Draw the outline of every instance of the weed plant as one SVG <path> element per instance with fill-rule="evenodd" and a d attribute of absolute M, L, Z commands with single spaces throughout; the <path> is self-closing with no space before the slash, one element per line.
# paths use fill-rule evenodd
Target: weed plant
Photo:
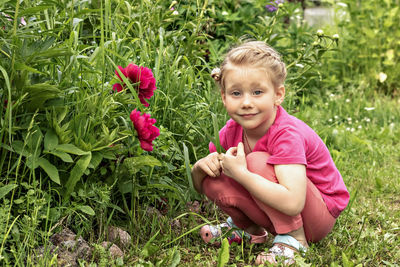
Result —
<path fill-rule="evenodd" d="M 344 18 L 320 32 L 304 23 L 300 3 L 286 3 L 271 13 L 266 10 L 264 1 L 131 1 L 36 0 L 30 1 L 0 0 L 0 141 L 0 261 L 4 266 L 57 265 L 57 254 L 45 253 L 38 258 L 38 248 L 49 246 L 49 238 L 65 225 L 89 241 L 95 248 L 91 262 L 79 261 L 81 265 L 199 266 L 248 266 L 254 262 L 254 256 L 266 248 L 247 245 L 215 248 L 203 244 L 197 233 L 202 224 L 225 220 L 224 216 L 211 204 L 194 192 L 188 172 L 192 163 L 207 154 L 207 144 L 228 118 L 219 99 L 219 94 L 209 74 L 219 63 L 228 48 L 243 39 L 264 40 L 281 52 L 288 68 L 286 109 L 313 127 L 326 142 L 351 194 L 351 202 L 338 221 L 333 232 L 323 241 L 312 246 L 304 259 L 297 258 L 299 266 L 397 266 L 399 257 L 400 204 L 397 195 L 400 189 L 399 126 L 398 73 L 398 1 L 360 1 L 324 2 L 338 9 L 344 9 Z M 112 90 L 113 84 L 120 81 L 115 73 L 117 66 L 126 67 L 130 62 L 152 69 L 158 87 L 147 108 L 141 104 L 133 87 L 118 93 Z M 156 118 L 160 135 L 154 142 L 155 149 L 150 153 L 141 149 L 136 131 L 129 119 L 130 112 L 135 108 Z M 110 259 L 100 244 L 106 237 L 108 225 L 118 225 L 132 233 L 132 245 L 126 249 L 125 259 Z"/>

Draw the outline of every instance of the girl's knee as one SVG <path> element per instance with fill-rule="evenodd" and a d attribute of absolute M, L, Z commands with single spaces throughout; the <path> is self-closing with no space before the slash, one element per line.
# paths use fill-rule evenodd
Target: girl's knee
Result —
<path fill-rule="evenodd" d="M 237 182 L 224 174 L 219 175 L 221 176 L 215 177 L 210 177 L 208 176 L 204 178 L 202 185 L 203 192 L 211 201 L 217 202 L 223 200 L 231 199 L 246 198 L 250 198 L 248 191 L 241 185 Z"/>
<path fill-rule="evenodd" d="M 222 188 L 222 184 L 221 183 L 217 181 L 218 177 L 212 177 L 208 176 L 203 179 L 202 186 L 203 192 L 210 200 L 215 201 L 221 193 Z"/>
<path fill-rule="evenodd" d="M 269 164 L 267 164 L 267 161 L 270 156 L 267 152 L 260 151 L 256 151 L 256 152 L 249 153 L 246 157 L 247 165 L 248 170 L 261 176 L 271 181 L 276 182 L 278 182 L 277 181 L 273 165 Z"/>
<path fill-rule="evenodd" d="M 216 177 L 212 177 L 208 176 L 204 178 L 202 185 L 203 192 L 210 200 L 214 201 L 223 197 L 227 195 L 231 194 L 231 192 L 236 190 L 233 185 L 231 180 L 233 180 L 227 176 L 223 174 L 219 175 L 221 176 Z"/>

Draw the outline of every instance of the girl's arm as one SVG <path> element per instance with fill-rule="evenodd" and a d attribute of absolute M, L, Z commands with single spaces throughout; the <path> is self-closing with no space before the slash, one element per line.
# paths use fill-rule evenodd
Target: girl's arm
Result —
<path fill-rule="evenodd" d="M 239 143 L 238 147 L 229 149 L 223 159 L 222 164 L 223 172 L 234 179 L 247 189 L 253 196 L 265 204 L 278 210 L 285 214 L 292 216 L 298 215 L 303 210 L 306 196 L 306 185 L 307 181 L 306 174 L 306 170 L 304 165 L 297 164 L 281 165 L 274 165 L 275 171 L 279 184 L 270 181 L 257 174 L 250 172 L 247 168 L 246 160 L 243 148 L 243 144 Z"/>
<path fill-rule="evenodd" d="M 203 158 L 197 161 L 194 165 L 191 171 L 193 184 L 196 191 L 202 194 L 202 183 L 203 179 L 207 176 L 216 177 L 220 175 L 221 173 L 221 167 L 219 159 L 219 155 L 216 151 Z"/>

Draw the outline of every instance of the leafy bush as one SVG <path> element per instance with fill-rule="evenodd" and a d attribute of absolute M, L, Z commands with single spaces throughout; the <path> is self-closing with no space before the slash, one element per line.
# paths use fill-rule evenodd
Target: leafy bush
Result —
<path fill-rule="evenodd" d="M 337 24 L 336 28 L 340 36 L 339 49 L 341 52 L 324 62 L 327 71 L 324 75 L 327 82 L 338 85 L 340 91 L 345 90 L 350 85 L 356 83 L 358 86 L 357 93 L 364 93 L 371 95 L 377 90 L 383 93 L 391 95 L 398 95 L 400 85 L 397 73 L 400 71 L 398 62 L 400 57 L 399 50 L 400 45 L 399 41 L 400 31 L 398 26 L 400 22 L 400 10 L 398 5 L 398 1 L 347 1 L 345 0 L 340 2 L 328 1 L 337 13 Z"/>
<path fill-rule="evenodd" d="M 331 85 L 340 91 L 339 78 L 343 87 L 350 82 L 354 73 L 359 73 L 359 90 L 373 84 L 385 92 L 394 92 L 398 86 L 395 79 L 398 42 L 394 37 L 384 42 L 384 33 L 373 30 L 361 37 L 360 30 L 367 21 L 373 29 L 382 24 L 385 30 L 395 32 L 398 10 L 392 2 L 386 1 L 384 6 L 369 2 L 356 8 L 349 0 L 346 5 L 352 23 L 344 21 L 340 25 L 340 39 L 320 32 L 304 23 L 300 4 L 288 3 L 278 6 L 274 12 L 267 12 L 264 1 L 163 1 L 64 1 L 0 1 L 0 62 L 0 128 L 0 200 L 5 205 L 0 211 L 0 240 L 2 244 L 0 255 L 7 262 L 15 261 L 23 265 L 25 254 L 30 255 L 38 245 L 46 243 L 55 226 L 65 221 L 77 232 L 96 240 L 110 221 L 119 221 L 132 231 L 145 233 L 137 239 L 141 241 L 154 233 L 156 226 L 141 225 L 150 205 L 173 215 L 181 211 L 189 200 L 200 199 L 190 186 L 190 163 L 207 153 L 207 144 L 228 118 L 209 73 L 218 65 L 227 49 L 241 40 L 250 38 L 266 41 L 281 53 L 288 69 L 286 109 L 297 111 L 304 102 L 326 97 L 326 88 Z M 121 68 L 131 63 L 149 68 L 155 77 L 157 89 L 146 107 L 135 89 L 141 85 L 121 77 Z M 150 152 L 141 149 L 140 134 L 128 117 L 136 109 L 156 119 L 160 134 L 153 142 L 154 150 Z M 323 131 L 329 128 L 324 125 L 320 130 L 331 146 L 340 154 L 338 147 L 347 144 L 347 139 Z M 112 86 L 117 83 L 125 84 L 125 90 L 116 93 Z M 376 76 L 380 71 L 388 76 L 384 82 L 377 82 Z M 379 9 L 383 19 L 372 17 L 373 8 Z M 175 261 L 180 254 L 174 249 L 168 261 Z M 358 38 L 362 38 L 363 49 L 355 49 Z M 145 223 L 155 222 L 155 218 L 146 218 Z M 369 42 L 374 34 L 379 37 L 373 42 Z M 392 7 L 390 14 L 381 12 Z"/>

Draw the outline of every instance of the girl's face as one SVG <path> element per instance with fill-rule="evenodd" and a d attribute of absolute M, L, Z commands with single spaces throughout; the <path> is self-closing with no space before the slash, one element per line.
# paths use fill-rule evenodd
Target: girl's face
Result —
<path fill-rule="evenodd" d="M 261 67 L 241 66 L 237 66 L 230 64 L 225 71 L 224 77 L 225 91 L 221 91 L 222 99 L 225 107 L 230 117 L 242 126 L 245 131 L 251 136 L 256 136 L 259 138 L 265 134 L 274 121 L 276 116 L 276 107 L 282 103 L 285 93 L 285 89 L 283 85 L 275 89 L 266 69 Z"/>

